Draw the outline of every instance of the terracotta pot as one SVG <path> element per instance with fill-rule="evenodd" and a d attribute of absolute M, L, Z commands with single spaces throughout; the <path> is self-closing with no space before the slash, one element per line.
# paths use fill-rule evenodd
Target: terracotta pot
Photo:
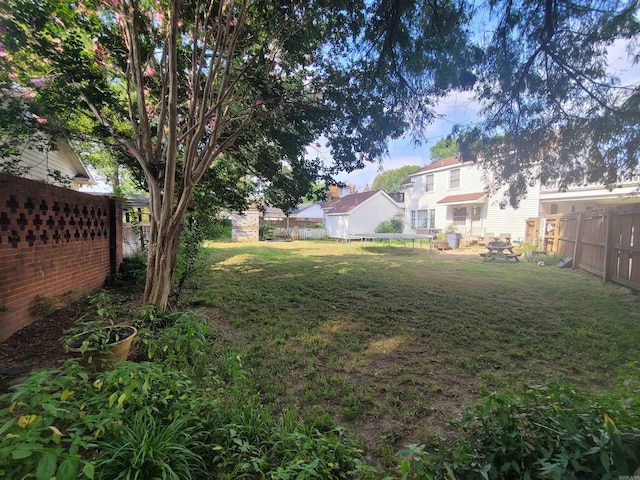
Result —
<path fill-rule="evenodd" d="M 105 327 L 100 334 L 104 333 L 109 335 L 108 339 L 103 340 L 104 343 L 99 346 L 93 347 L 90 343 L 87 349 L 83 348 L 83 343 L 96 336 L 96 331 L 91 331 L 83 332 L 73 336 L 66 341 L 66 351 L 73 357 L 80 358 L 80 363 L 86 367 L 91 367 L 99 371 L 122 364 L 127 359 L 131 345 L 137 333 L 137 328 L 130 326 L 113 326 L 111 327 Z"/>

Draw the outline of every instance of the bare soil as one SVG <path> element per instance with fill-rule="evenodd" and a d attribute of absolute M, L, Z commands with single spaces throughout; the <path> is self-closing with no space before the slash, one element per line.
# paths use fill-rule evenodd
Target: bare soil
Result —
<path fill-rule="evenodd" d="M 86 316 L 90 311 L 90 307 L 84 302 L 78 302 L 70 301 L 67 305 L 56 309 L 50 313 L 42 314 L 37 320 L 20 330 L 0 344 L 0 394 L 10 391 L 11 385 L 33 371 L 56 368 L 61 366 L 67 358 L 67 354 L 64 348 L 64 339 L 70 335 L 68 331 L 74 327 L 76 321 Z M 139 303 L 139 293 L 128 293 L 125 302 L 132 305 Z"/>

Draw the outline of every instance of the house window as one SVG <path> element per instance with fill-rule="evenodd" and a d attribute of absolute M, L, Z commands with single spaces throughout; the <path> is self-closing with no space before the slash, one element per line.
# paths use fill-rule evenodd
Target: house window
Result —
<path fill-rule="evenodd" d="M 425 182 L 426 186 L 425 191 L 428 192 L 432 192 L 434 189 L 434 174 L 430 174 L 425 177 Z"/>
<path fill-rule="evenodd" d="M 558 204 L 551 204 L 550 207 L 550 214 L 557 214 L 558 212 Z"/>
<path fill-rule="evenodd" d="M 449 183 L 449 187 L 450 189 L 459 188 L 460 186 L 460 169 L 455 169 L 450 171 Z"/>
<path fill-rule="evenodd" d="M 482 212 L 482 207 L 480 206 L 474 206 L 473 208 L 472 206 L 471 219 L 473 221 L 477 221 L 481 220 Z"/>
<path fill-rule="evenodd" d="M 460 208 L 454 208 L 454 213 L 453 218 L 455 226 L 456 225 L 465 225 L 466 223 L 467 215 L 467 211 L 466 207 L 462 207 Z"/>
<path fill-rule="evenodd" d="M 435 228 L 435 209 L 429 209 L 425 210 L 412 210 L 410 213 L 410 229 L 423 228 Z"/>

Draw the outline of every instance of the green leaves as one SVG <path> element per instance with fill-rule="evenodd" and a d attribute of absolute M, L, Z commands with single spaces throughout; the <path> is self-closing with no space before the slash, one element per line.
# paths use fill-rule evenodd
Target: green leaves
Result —
<path fill-rule="evenodd" d="M 484 404 L 464 414 L 457 425 L 461 435 L 460 443 L 442 442 L 439 446 L 440 455 L 419 457 L 416 461 L 423 462 L 434 472 L 447 467 L 451 478 L 472 478 L 476 472 L 486 479 L 504 478 L 555 479 L 604 478 L 611 479 L 621 475 L 630 475 L 637 466 L 640 449 L 640 432 L 626 425 L 624 434 L 620 433 L 610 415 L 597 402 L 598 398 L 573 390 L 562 384 L 555 384 L 548 387 L 537 387 L 518 395 L 499 394 L 495 393 L 488 395 Z M 615 398 L 600 397 L 609 404 Z"/>
<path fill-rule="evenodd" d="M 515 206 L 533 182 L 559 180 L 562 187 L 587 182 L 615 185 L 621 176 L 635 171 L 640 150 L 639 124 L 640 117 L 632 99 L 638 95 L 638 84 L 621 85 L 618 76 L 621 72 L 612 65 L 610 55 L 615 51 L 631 65 L 633 61 L 631 51 L 624 53 L 625 45 L 632 49 L 640 33 L 640 22 L 637 16 L 637 2 L 606 0 L 595 5 L 588 1 L 566 2 L 544 2 L 522 0 L 515 2 L 491 2 L 485 14 L 496 18 L 497 25 L 479 67 L 479 97 L 484 103 L 485 122 L 464 139 L 459 138 L 464 151 L 475 158 L 482 158 L 500 184 L 509 184 L 508 200 Z M 469 153 L 463 144 L 475 143 Z"/>

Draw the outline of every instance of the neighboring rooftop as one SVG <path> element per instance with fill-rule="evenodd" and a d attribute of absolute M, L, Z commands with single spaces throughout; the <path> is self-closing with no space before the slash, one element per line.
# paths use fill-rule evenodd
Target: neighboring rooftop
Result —
<path fill-rule="evenodd" d="M 430 164 L 413 173 L 408 176 L 410 177 L 422 173 L 426 171 L 434 170 L 445 167 L 451 166 L 462 163 L 459 156 L 446 157 L 448 158 L 439 159 L 434 161 Z"/>
<path fill-rule="evenodd" d="M 323 208 L 328 214 L 347 213 L 381 191 L 382 190 L 377 190 L 373 191 L 370 191 L 353 194 L 333 200 L 325 204 Z"/>

